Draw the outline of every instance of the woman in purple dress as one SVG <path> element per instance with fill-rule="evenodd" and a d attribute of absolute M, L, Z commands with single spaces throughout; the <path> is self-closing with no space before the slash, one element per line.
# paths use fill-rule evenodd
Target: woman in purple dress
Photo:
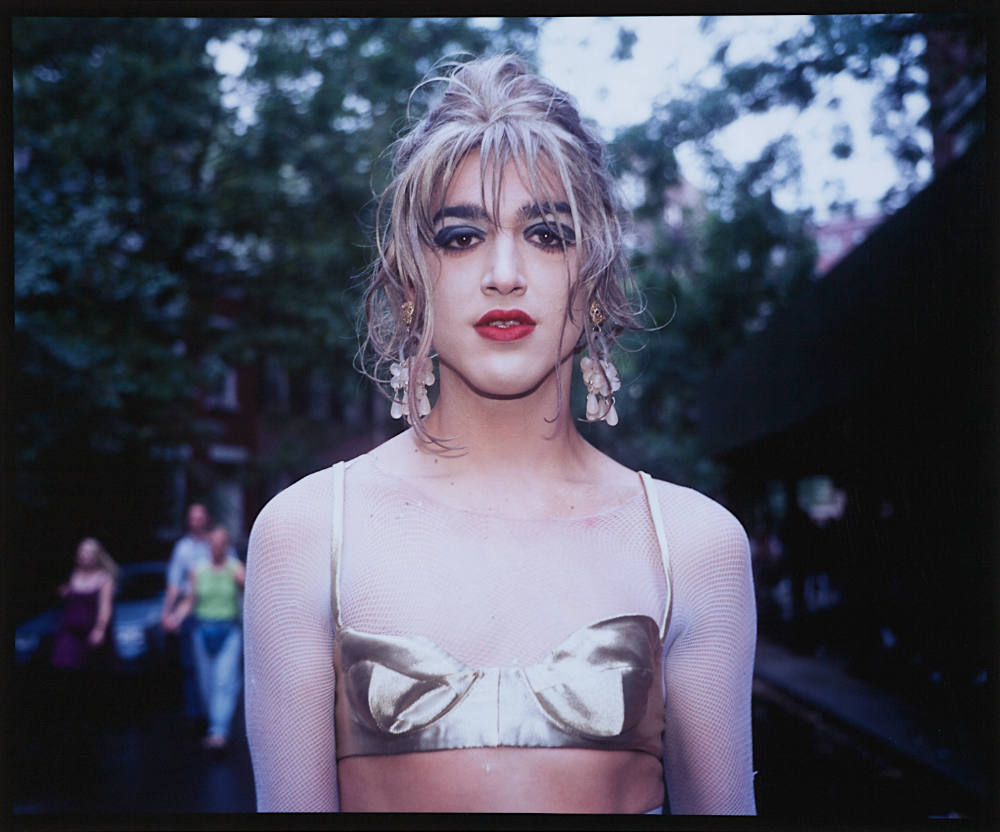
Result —
<path fill-rule="evenodd" d="M 110 629 L 113 610 L 113 599 L 118 567 L 98 540 L 88 537 L 81 541 L 77 548 L 75 566 L 67 583 L 59 586 L 59 594 L 64 598 L 64 607 L 54 639 L 51 663 L 55 668 L 81 670 L 100 666 L 110 662 L 114 654 Z"/>

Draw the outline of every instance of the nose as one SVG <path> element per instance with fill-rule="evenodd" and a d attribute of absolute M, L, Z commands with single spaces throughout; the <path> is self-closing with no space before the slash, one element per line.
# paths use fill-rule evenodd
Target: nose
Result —
<path fill-rule="evenodd" d="M 526 282 L 524 278 L 522 257 L 513 233 L 498 230 L 494 237 L 481 286 L 483 293 L 505 295 L 525 292 Z"/>

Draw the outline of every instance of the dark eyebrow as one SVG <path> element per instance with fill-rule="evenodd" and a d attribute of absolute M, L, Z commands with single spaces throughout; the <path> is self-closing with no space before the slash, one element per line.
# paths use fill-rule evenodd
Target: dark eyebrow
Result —
<path fill-rule="evenodd" d="M 445 206 L 434 214 L 432 218 L 432 224 L 436 224 L 439 220 L 448 217 L 471 220 L 489 221 L 489 215 L 483 207 L 471 204 L 458 204 L 451 206 Z M 523 220 L 542 218 L 546 215 L 563 213 L 562 214 L 571 215 L 571 210 L 569 204 L 564 202 L 554 203 L 527 203 L 520 208 L 519 214 Z"/>
<path fill-rule="evenodd" d="M 461 204 L 452 206 L 445 206 L 432 217 L 432 224 L 436 224 L 441 219 L 447 217 L 452 217 L 462 219 L 488 221 L 488 215 L 486 211 L 483 207 L 470 204 Z"/>
<path fill-rule="evenodd" d="M 520 212 L 521 217 L 526 220 L 531 219 L 542 218 L 546 215 L 559 214 L 573 215 L 572 214 L 569 204 L 564 202 L 558 202 L 554 203 L 530 203 L 521 207 Z"/>

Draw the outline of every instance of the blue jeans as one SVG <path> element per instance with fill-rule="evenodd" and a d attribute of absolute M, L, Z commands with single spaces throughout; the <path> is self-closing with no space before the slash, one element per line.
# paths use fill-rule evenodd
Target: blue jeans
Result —
<path fill-rule="evenodd" d="M 208 734 L 228 738 L 231 724 L 241 689 L 242 630 L 238 621 L 220 621 L 198 620 L 194 628 L 192 644 L 202 702 L 208 718 Z"/>
<path fill-rule="evenodd" d="M 197 625 L 193 617 L 189 616 L 183 620 L 179 634 L 179 643 L 180 661 L 183 677 L 183 701 L 185 716 L 192 719 L 196 719 L 204 715 L 197 677 L 197 671 L 193 648 L 194 633 Z"/>

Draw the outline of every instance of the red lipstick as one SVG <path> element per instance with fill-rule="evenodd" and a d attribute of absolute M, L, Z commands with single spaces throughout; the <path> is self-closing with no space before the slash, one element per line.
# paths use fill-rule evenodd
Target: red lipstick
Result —
<path fill-rule="evenodd" d="M 494 309 L 484 314 L 474 325 L 478 334 L 485 338 L 495 341 L 511 341 L 523 338 L 531 334 L 536 326 L 535 321 L 526 313 L 517 309 L 504 310 L 500 309 Z"/>

